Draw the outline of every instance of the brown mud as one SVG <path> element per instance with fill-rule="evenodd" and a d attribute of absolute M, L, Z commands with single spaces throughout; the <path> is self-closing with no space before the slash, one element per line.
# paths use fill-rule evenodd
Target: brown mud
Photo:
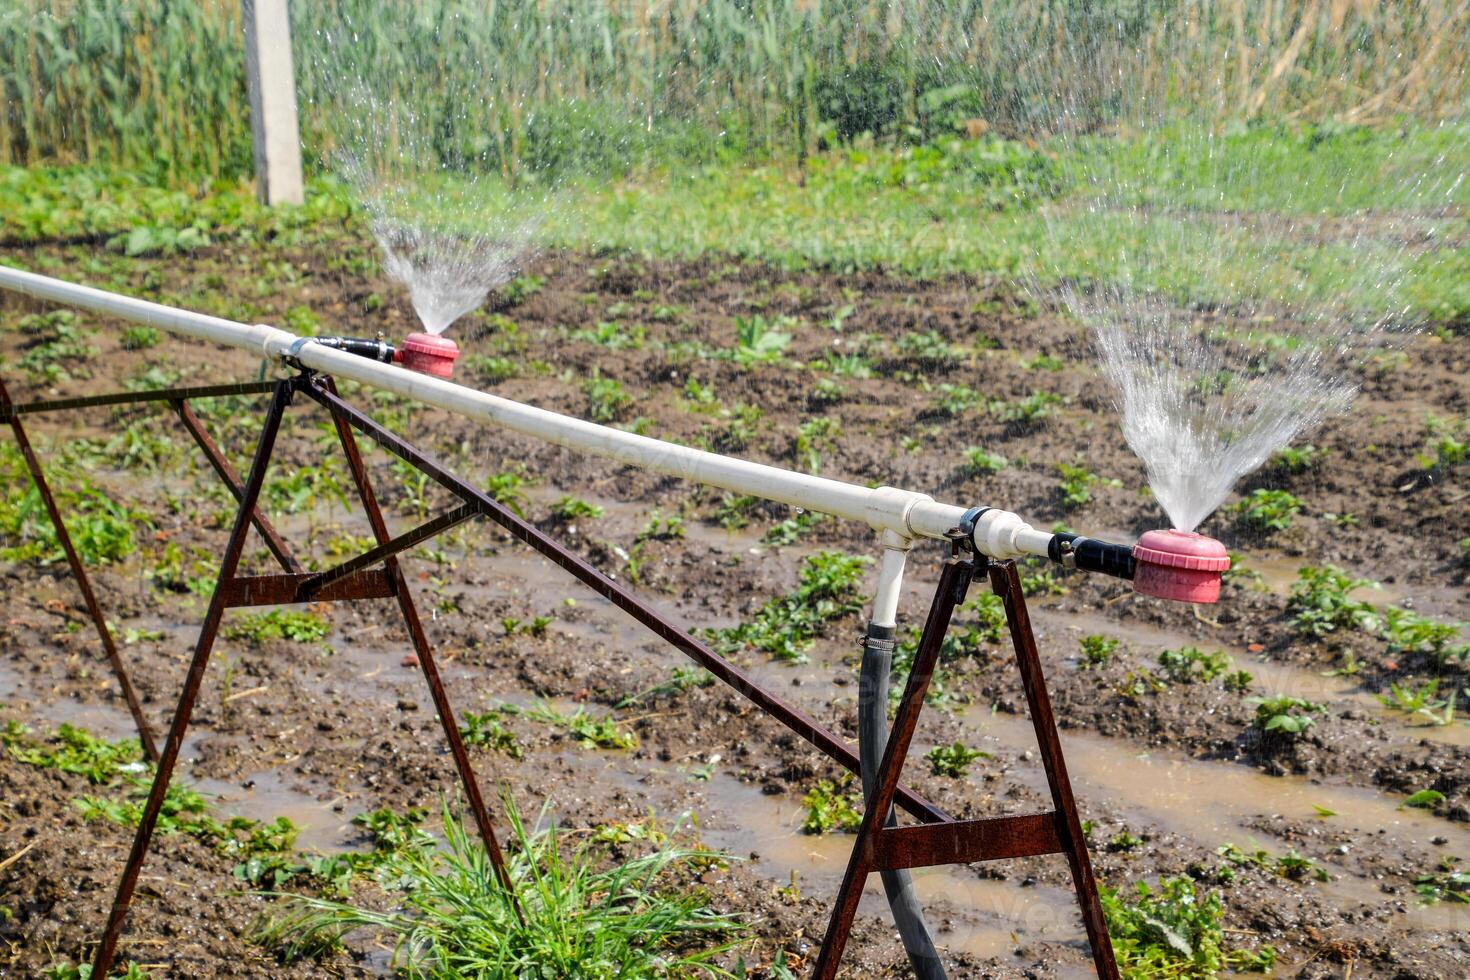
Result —
<path fill-rule="evenodd" d="M 1375 696 L 1389 685 L 1441 676 L 1441 694 L 1470 685 L 1463 661 L 1438 668 L 1365 635 L 1307 641 L 1290 626 L 1285 603 L 1297 566 L 1332 562 L 1382 586 L 1363 595 L 1449 620 L 1470 619 L 1470 568 L 1457 542 L 1470 536 L 1466 469 L 1424 474 L 1425 415 L 1470 415 L 1464 344 L 1424 336 L 1394 369 L 1364 368 L 1356 407 L 1309 438 L 1327 453 L 1302 474 L 1269 467 L 1242 485 L 1286 488 L 1305 502 L 1289 529 L 1262 539 L 1217 514 L 1208 524 L 1257 575 L 1233 575 L 1219 606 L 1199 611 L 1134 596 L 1123 583 L 1059 576 L 1064 593 L 1031 599 L 1044 660 L 1100 880 L 1120 890 L 1170 874 L 1212 875 L 1221 844 L 1299 852 L 1327 871 L 1327 882 L 1244 868 L 1223 890 L 1232 945 L 1277 947 L 1280 975 L 1442 977 L 1470 975 L 1466 906 L 1420 906 L 1411 881 L 1449 856 L 1470 858 L 1470 746 L 1463 723 L 1440 727 L 1385 710 Z M 654 435 L 859 482 L 912 487 L 953 502 L 1002 504 L 1033 519 L 1125 540 L 1164 522 L 1126 445 L 1080 327 L 982 282 L 774 271 L 756 266 L 553 255 L 535 263 L 542 290 L 461 323 L 459 379 L 544 408 L 587 416 L 589 378 L 615 378 L 630 399 L 611 414 Z M 588 750 L 522 717 L 508 718 L 524 757 L 474 750 L 482 781 L 507 786 L 525 815 L 547 812 L 569 828 L 692 813 L 701 839 L 742 859 L 701 879 L 716 906 L 747 918 L 746 963 L 810 963 L 852 838 L 800 834 L 802 795 L 836 768 L 731 692 L 712 686 L 656 697 L 616 712 L 640 739 L 631 752 Z M 362 846 L 351 816 L 381 806 L 434 808 L 453 783 L 447 752 L 395 605 L 374 601 L 321 607 L 333 631 L 320 643 L 220 641 L 179 768 L 223 813 L 294 820 L 305 850 Z M 827 518 L 786 546 L 762 542 L 787 509 L 757 504 L 735 530 L 719 526 L 720 495 L 346 388 L 344 392 L 471 477 L 517 473 L 525 512 L 692 628 L 731 626 L 795 584 L 802 557 L 823 548 L 875 555 L 872 531 Z M 682 658 L 489 525 L 470 525 L 411 554 L 405 564 L 458 710 L 543 699 L 600 712 L 665 680 Z M 232 510 L 185 435 L 161 410 L 129 410 L 27 420 L 49 459 L 65 440 L 109 438 L 131 423 L 172 441 L 156 470 L 100 462 L 87 476 L 152 519 L 132 557 L 94 572 L 113 626 L 163 633 L 122 648 L 157 732 L 167 727 L 204 601 L 157 587 L 147 575 L 168 543 L 218 554 Z M 93 949 L 131 833 L 106 822 L 83 823 L 72 800 L 94 790 L 83 780 L 0 757 L 0 976 L 28 976 Z M 296 307 L 312 311 L 322 333 L 402 336 L 413 316 L 390 283 L 354 271 L 368 244 L 221 250 L 131 264 L 82 249 L 11 250 L 6 257 L 51 273 L 231 315 L 283 323 Z M 388 954 L 371 935 L 326 962 L 283 966 L 249 938 L 269 903 L 231 877 L 234 862 L 181 835 L 157 840 L 120 951 L 164 976 L 235 977 L 383 974 Z M 1012 661 L 1004 644 L 986 643 L 945 666 L 946 702 L 925 712 L 907 782 L 960 817 L 1043 809 L 1047 795 Z M 131 729 L 65 564 L 0 564 L 0 723 L 18 720 L 43 735 L 65 721 L 117 739 Z M 1089 962 L 1062 858 L 929 870 L 918 886 L 956 976 L 1086 976 Z M 122 351 L 117 324 L 81 317 L 98 355 L 49 386 L 13 366 L 32 339 L 14 325 L 37 305 L 0 295 L 0 340 L 6 381 L 17 400 L 115 389 L 154 367 L 193 385 L 256 377 L 256 361 L 168 340 L 147 351 Z M 857 616 L 834 623 L 800 666 L 742 658 L 764 681 L 848 738 L 855 738 Z M 1130 678 L 1182 645 L 1226 652 L 1254 678 L 1244 693 L 1200 681 L 1129 693 Z M 870 885 L 845 962 L 850 977 L 907 975 L 879 890 Z M 323 568 L 344 539 L 368 534 L 356 509 L 323 497 L 278 522 Z M 283 435 L 274 473 L 332 468 L 320 411 L 298 404 Z M 1278 692 L 1325 704 L 1314 726 L 1293 740 L 1263 739 L 1246 698 Z M 718 355 L 736 345 L 735 317 L 761 316 L 793 337 L 782 364 L 743 365 Z M 368 464 L 396 529 L 405 529 L 447 503 L 431 489 L 423 507 L 381 451 Z M 213 430 L 243 469 L 259 422 L 245 401 L 209 418 Z M 1066 460 L 1118 481 L 1076 511 L 1063 509 L 1055 464 Z M 957 739 L 990 753 L 963 780 L 932 776 L 919 754 Z M 984 404 L 1023 398 L 1039 390 L 1065 399 L 1053 417 L 1027 428 L 995 419 Z M 914 551 L 901 616 L 919 622 L 942 554 L 932 545 Z M 932 410 L 939 383 L 972 387 L 979 404 L 950 418 Z M 1081 670 L 1077 640 L 1096 633 L 1121 641 L 1110 664 Z M 683 537 L 636 542 L 653 512 L 684 515 Z M 550 510 L 567 493 L 603 507 L 601 518 L 555 521 Z M 828 354 L 863 353 L 869 378 L 815 371 Z M 997 474 L 967 475 L 963 448 L 998 452 L 1011 462 Z M 899 342 L 914 331 L 937 333 L 957 354 L 938 359 Z M 812 458 L 797 425 L 820 416 L 835 424 Z M 507 634 L 501 620 L 554 616 L 544 635 Z M 1445 796 L 1432 812 L 1401 806 L 1406 795 L 1427 788 Z M 1062 360 L 1058 372 L 1023 366 L 1043 352 Z M 600 335 L 641 339 L 616 350 L 589 338 Z M 1351 648 L 1359 669 L 1333 676 Z M 1345 528 L 1324 515 L 1356 515 Z"/>

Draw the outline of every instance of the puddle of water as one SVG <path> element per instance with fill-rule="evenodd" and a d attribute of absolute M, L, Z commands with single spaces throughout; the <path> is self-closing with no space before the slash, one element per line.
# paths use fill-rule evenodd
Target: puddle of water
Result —
<path fill-rule="evenodd" d="M 1173 752 L 1138 751 L 1114 740 L 1084 733 L 1066 732 L 1061 735 L 1069 773 L 1085 810 L 1087 800 L 1107 800 L 1139 827 L 1157 826 L 1211 849 L 1229 841 L 1245 847 L 1260 834 L 1248 824 L 1263 815 L 1294 821 L 1319 819 L 1315 807 L 1323 807 L 1337 814 L 1323 822 L 1325 827 L 1351 827 L 1365 834 L 1416 845 L 1441 835 L 1459 838 L 1459 849 L 1470 846 L 1470 834 L 1424 811 L 1398 808 L 1398 802 L 1369 789 L 1310 782 L 1298 777 L 1274 777 L 1235 763 L 1195 760 Z M 964 722 L 981 735 L 975 746 L 998 745 L 1014 750 L 1035 747 L 1035 739 L 1029 720 L 983 709 L 966 712 Z M 1377 882 L 1332 868 L 1335 880 L 1321 885 L 1339 909 L 1384 902 Z M 1451 927 L 1461 919 L 1460 911 L 1443 906 L 1415 907 L 1405 917 L 1410 923 Z M 1010 774 L 1044 793 L 1044 777 L 1038 761 L 1033 772 L 1013 768 Z M 1276 842 L 1265 842 L 1273 852 L 1284 849 Z"/>
<path fill-rule="evenodd" d="M 284 815 L 300 830 L 295 843 L 298 849 L 328 851 L 342 850 L 356 834 L 349 817 L 332 809 L 333 800 L 321 801 L 287 786 L 281 770 L 266 770 L 238 780 L 193 779 L 194 789 L 212 798 L 211 802 L 222 812 L 268 822 Z"/>
<path fill-rule="evenodd" d="M 619 786 L 641 813 L 652 809 L 667 825 L 680 810 L 690 810 L 699 817 L 699 835 L 707 846 L 728 852 L 771 882 L 772 889 L 789 887 L 793 873 L 799 894 L 829 900 L 836 894 L 856 837 L 850 834 L 806 835 L 799 830 L 805 813 L 798 796 L 764 794 L 758 786 L 742 782 L 722 771 L 706 782 L 690 783 L 688 773 L 672 767 L 652 767 L 617 753 L 563 753 L 558 759 L 588 779 Z M 945 922 L 935 937 L 943 947 L 984 957 L 1009 955 L 1018 944 L 1040 940 L 1084 945 L 1085 939 L 1071 891 L 1044 886 L 1021 887 L 1017 882 L 982 878 L 965 865 L 914 870 L 915 888 L 933 923 Z M 888 912 L 878 875 L 867 881 L 859 911 L 887 922 Z"/>

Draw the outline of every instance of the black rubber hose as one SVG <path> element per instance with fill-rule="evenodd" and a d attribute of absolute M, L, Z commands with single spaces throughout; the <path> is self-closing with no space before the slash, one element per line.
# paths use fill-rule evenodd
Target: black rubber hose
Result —
<path fill-rule="evenodd" d="M 859 709 L 859 744 L 860 766 L 865 798 L 871 796 L 888 737 L 888 688 L 893 656 L 895 631 L 893 627 L 879 626 L 869 623 L 860 670 Z M 924 919 L 908 872 L 903 870 L 881 871 L 882 881 L 897 928 L 911 963 L 919 980 L 946 980 L 946 975 L 931 933 Z M 885 826 L 896 825 L 896 816 L 891 809 L 885 820 Z"/>

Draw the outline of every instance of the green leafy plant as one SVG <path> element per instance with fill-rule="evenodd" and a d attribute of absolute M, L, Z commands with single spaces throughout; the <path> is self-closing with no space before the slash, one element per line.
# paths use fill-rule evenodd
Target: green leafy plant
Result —
<path fill-rule="evenodd" d="M 287 640 L 301 643 L 318 641 L 326 637 L 332 628 L 329 622 L 315 613 L 291 610 L 277 609 L 264 613 L 245 615 L 230 623 L 223 632 L 228 639 L 241 639 L 257 645 L 273 640 Z"/>
<path fill-rule="evenodd" d="M 462 713 L 463 724 L 459 726 L 459 732 L 465 744 L 473 746 L 482 746 L 517 759 L 521 758 L 522 750 L 513 732 L 507 729 L 501 720 L 501 713 L 496 711 L 476 713 L 466 711 Z"/>
<path fill-rule="evenodd" d="M 1205 652 L 1193 647 L 1162 650 L 1157 660 L 1166 677 L 1174 683 L 1208 682 L 1226 673 L 1231 665 L 1230 658 L 1221 651 Z"/>
<path fill-rule="evenodd" d="M 1431 904 L 1442 901 L 1460 904 L 1470 904 L 1470 873 L 1458 867 L 1459 858 L 1446 855 L 1441 858 L 1437 871 L 1417 875 L 1411 880 L 1416 893 L 1419 897 L 1421 904 Z"/>
<path fill-rule="evenodd" d="M 1061 477 L 1058 486 L 1064 509 L 1071 510 L 1079 508 L 1090 501 L 1092 488 L 1098 485 L 1114 488 L 1122 486 L 1120 481 L 1103 478 L 1089 471 L 1083 466 L 1059 463 L 1057 467 Z"/>
<path fill-rule="evenodd" d="M 780 361 L 793 338 L 789 330 L 797 323 L 790 317 L 780 317 L 770 322 L 763 316 L 755 314 L 748 317 L 735 316 L 736 334 L 736 346 L 728 355 L 739 364 L 746 367 L 758 364 Z"/>
<path fill-rule="evenodd" d="M 570 495 L 564 495 L 551 507 L 551 518 L 559 523 L 570 523 L 580 520 L 588 520 L 600 518 L 604 513 L 604 508 Z"/>
<path fill-rule="evenodd" d="M 824 780 L 820 781 L 804 795 L 802 803 L 806 811 L 801 830 L 806 834 L 819 835 L 832 831 L 845 832 L 855 832 L 861 823 L 861 799 L 856 790 L 850 788 L 851 776 L 846 776 L 835 782 Z"/>
<path fill-rule="evenodd" d="M 1118 639 L 1095 634 L 1082 637 L 1079 641 L 1079 650 L 1080 654 L 1079 667 L 1085 669 L 1104 666 L 1110 661 L 1119 644 Z"/>
<path fill-rule="evenodd" d="M 1401 809 L 1405 807 L 1432 810 L 1445 801 L 1446 797 L 1442 792 L 1432 789 L 1425 789 L 1416 792 L 1405 798 L 1400 805 Z"/>
<path fill-rule="evenodd" d="M 980 404 L 980 395 L 971 388 L 965 385 L 942 383 L 936 387 L 936 395 L 930 406 L 931 414 L 952 418 L 960 416 L 971 410 Z"/>
<path fill-rule="evenodd" d="M 1456 643 L 1467 624 L 1436 621 L 1402 608 L 1389 606 L 1382 611 L 1382 636 L 1387 641 L 1389 652 L 1406 652 L 1426 654 L 1439 664 L 1444 664 L 1453 659 L 1465 660 L 1470 651 L 1470 643 Z"/>
<path fill-rule="evenodd" d="M 593 377 L 584 383 L 583 391 L 587 399 L 587 408 L 588 416 L 593 422 L 608 423 L 618 421 L 633 403 L 633 398 L 616 379 L 603 377 L 595 373 Z"/>
<path fill-rule="evenodd" d="M 1298 581 L 1293 585 L 1286 609 L 1292 625 L 1299 633 L 1320 637 L 1341 630 L 1377 631 L 1380 622 L 1376 609 L 1370 604 L 1350 597 L 1349 592 L 1371 585 L 1368 580 L 1352 578 L 1338 568 L 1329 565 L 1320 567 L 1305 566 L 1298 570 Z"/>
<path fill-rule="evenodd" d="M 841 431 L 835 419 L 828 417 L 818 417 L 800 423 L 794 445 L 794 452 L 797 462 L 813 474 L 819 473 L 821 469 L 822 456 L 833 448 L 836 438 L 841 435 Z"/>
<path fill-rule="evenodd" d="M 822 522 L 824 516 L 816 512 L 803 510 L 771 526 L 761 538 L 762 543 L 777 546 L 792 544 L 803 535 Z"/>
<path fill-rule="evenodd" d="M 1302 501 L 1285 490 L 1257 488 L 1230 508 L 1244 527 L 1259 532 L 1283 531 L 1290 526 L 1292 518 L 1301 510 Z"/>
<path fill-rule="evenodd" d="M 1178 978 L 1182 980 L 1207 980 L 1232 969 L 1268 971 L 1274 960 L 1274 951 L 1268 946 L 1254 952 L 1228 949 L 1223 930 L 1224 905 L 1220 893 L 1197 894 L 1195 882 L 1184 876 L 1161 879 L 1157 892 L 1144 882 L 1136 884 L 1131 902 L 1124 899 L 1118 892 L 1105 886 L 1100 889 L 1104 915 L 1119 967 L 1129 976 Z"/>
<path fill-rule="evenodd" d="M 81 728 L 65 723 L 61 724 L 52 738 L 42 743 L 29 738 L 29 729 L 13 719 L 0 731 L 0 743 L 16 761 L 38 768 L 50 769 L 86 777 L 90 783 L 99 785 L 110 783 L 124 775 L 143 771 L 140 746 L 135 740 L 106 741 Z"/>
<path fill-rule="evenodd" d="M 620 700 L 614 705 L 614 709 L 621 709 L 650 700 L 657 697 L 674 695 L 690 689 L 707 687 L 713 684 L 715 680 L 714 676 L 702 668 L 679 666 L 674 668 L 669 679 Z"/>
<path fill-rule="evenodd" d="M 1260 697 L 1248 699 L 1246 703 L 1256 708 L 1252 725 L 1264 732 L 1290 738 L 1301 734 L 1315 723 L 1313 715 L 1325 713 L 1328 706 L 1301 698 L 1285 695 Z"/>
<path fill-rule="evenodd" d="M 1297 473 L 1316 468 L 1328 453 L 1309 444 L 1299 447 L 1289 447 L 1279 450 L 1272 458 L 1273 464 L 1279 469 L 1289 473 Z"/>
<path fill-rule="evenodd" d="M 525 478 L 518 472 L 509 470 L 489 475 L 485 482 L 485 493 L 497 502 L 504 505 L 519 516 L 524 516 L 523 508 L 529 502 L 525 490 Z"/>
<path fill-rule="evenodd" d="M 960 360 L 960 355 L 943 336 L 932 330 L 911 332 L 902 336 L 897 343 L 897 350 L 903 356 L 929 367 L 940 367 L 952 364 Z"/>
<path fill-rule="evenodd" d="M 1008 460 L 1002 455 L 987 452 L 979 447 L 972 446 L 964 449 L 965 462 L 962 466 L 962 471 L 965 476 L 972 476 L 995 473 L 1005 468 L 1008 464 Z"/>
<path fill-rule="evenodd" d="M 986 759 L 993 758 L 990 754 L 980 750 L 971 749 L 958 741 L 948 746 L 934 746 L 924 757 L 930 764 L 932 775 L 960 778 L 966 774 L 971 763 L 978 759 Z"/>
<path fill-rule="evenodd" d="M 1061 397 L 1050 392 L 1036 391 L 1024 398 L 1014 401 L 994 401 L 989 407 L 991 415 L 999 420 L 1023 428 L 1032 428 L 1051 418 L 1063 401 Z"/>

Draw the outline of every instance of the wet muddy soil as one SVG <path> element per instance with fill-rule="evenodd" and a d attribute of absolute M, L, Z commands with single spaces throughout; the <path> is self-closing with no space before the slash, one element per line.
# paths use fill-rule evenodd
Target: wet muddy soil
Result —
<path fill-rule="evenodd" d="M 1199 611 L 1135 596 L 1123 584 L 1062 575 L 1033 579 L 1033 616 L 1098 874 L 1112 888 L 1184 873 L 1224 892 L 1229 942 L 1242 948 L 1274 945 L 1281 975 L 1438 977 L 1470 975 L 1466 906 L 1420 904 L 1413 878 L 1470 852 L 1470 743 L 1463 723 L 1386 710 L 1376 695 L 1439 678 L 1439 698 L 1470 685 L 1463 659 L 1440 664 L 1357 631 L 1306 638 L 1292 625 L 1288 594 L 1299 566 L 1332 563 L 1379 584 L 1353 594 L 1450 621 L 1470 619 L 1467 469 L 1424 470 L 1425 414 L 1454 420 L 1470 413 L 1464 341 L 1424 336 L 1405 345 L 1403 359 L 1365 365 L 1356 408 L 1310 438 L 1324 453 L 1300 473 L 1271 465 L 1243 485 L 1285 488 L 1304 502 L 1288 528 L 1262 537 L 1219 514 L 1204 528 L 1229 543 L 1241 563 L 1218 606 Z M 878 274 L 781 273 L 755 266 L 553 254 L 533 267 L 542 288 L 462 322 L 459 379 L 524 402 L 846 480 L 921 489 L 947 501 L 1004 505 L 1033 520 L 1126 540 L 1164 521 L 1122 436 L 1080 327 L 979 280 L 916 282 Z M 838 772 L 816 752 L 719 686 L 652 694 L 625 708 L 614 705 L 667 681 L 680 656 L 490 525 L 470 524 L 411 553 L 404 563 L 457 711 L 538 702 L 614 715 L 639 738 L 634 750 L 592 750 L 522 715 L 505 715 L 523 755 L 473 750 L 481 780 L 508 789 L 523 814 L 551 813 L 566 828 L 694 814 L 702 841 L 741 859 L 700 879 L 715 906 L 746 917 L 745 962 L 809 964 L 853 838 L 801 834 L 803 794 Z M 317 641 L 221 639 L 195 713 L 180 772 L 224 814 L 292 819 L 307 851 L 364 846 L 352 816 L 382 806 L 436 808 L 454 780 L 440 729 L 395 604 L 377 600 L 317 607 L 332 631 Z M 872 531 L 826 518 L 793 531 L 793 513 L 572 454 L 343 386 L 345 394 L 476 480 L 489 480 L 527 514 L 692 629 L 731 627 L 795 586 L 804 557 L 824 549 L 876 555 Z M 136 551 L 93 576 L 155 730 L 166 729 L 204 606 L 202 597 L 162 586 L 171 553 L 195 557 L 205 583 L 231 520 L 231 504 L 172 417 L 153 409 L 99 410 L 26 422 L 47 460 L 137 511 Z M 0 975 L 28 976 L 94 948 L 131 833 L 105 821 L 84 822 L 74 800 L 96 790 L 82 777 L 34 768 L 0 753 Z M 364 241 L 278 246 L 127 263 L 84 250 L 12 250 L 5 257 L 47 272 L 243 318 L 316 323 L 320 333 L 402 336 L 412 315 L 388 282 L 361 271 Z M 388 955 L 379 936 L 354 936 L 347 953 L 318 962 L 282 965 L 250 938 L 270 903 L 232 877 L 233 861 L 179 834 L 156 842 L 120 950 L 159 976 L 233 977 L 383 974 Z M 906 781 L 959 817 L 1035 812 L 1049 803 L 1012 658 L 1002 641 L 980 640 L 945 663 L 942 696 L 923 718 Z M 130 724 L 65 564 L 15 559 L 0 564 L 0 718 L 44 736 L 64 721 L 122 739 Z M 954 976 L 1075 976 L 1091 969 L 1064 861 L 1056 857 L 930 870 L 916 877 Z M 17 401 L 114 389 L 155 375 L 194 385 L 257 377 L 256 361 L 173 342 L 124 351 L 118 323 L 78 318 L 95 353 L 50 381 L 21 366 L 36 337 L 16 327 L 40 306 L 0 295 L 4 379 Z M 320 411 L 296 405 L 276 456 L 276 523 L 319 568 L 351 554 L 370 531 L 350 499 Z M 800 665 L 737 654 L 764 682 L 849 739 L 855 738 L 857 614 L 831 622 Z M 845 962 L 852 977 L 908 975 L 880 893 L 870 885 Z M 372 451 L 368 467 L 398 531 L 444 508 L 449 501 Z M 1163 649 L 1223 650 L 1250 681 L 1169 679 L 1157 661 Z M 204 415 L 238 467 L 247 466 L 261 402 L 237 399 Z M 1256 698 L 1283 693 L 1323 706 L 1298 737 L 1267 736 L 1252 724 Z M 1218 885 L 1222 845 L 1310 857 L 1327 880 L 1246 866 Z M 901 618 L 920 622 L 943 554 L 933 545 L 913 553 Z M 959 779 L 934 775 L 919 755 L 956 739 L 990 754 Z M 735 357 L 739 317 L 792 338 L 777 361 Z M 1082 508 L 1064 508 L 1056 463 L 1077 462 L 1106 479 Z M 1049 417 L 1021 424 L 990 408 L 1040 391 L 1062 399 Z M 1106 664 L 1084 665 L 1078 641 L 1093 634 L 1119 641 Z M 968 446 L 1006 457 L 998 473 L 975 473 L 964 465 Z M 601 507 L 600 516 L 556 517 L 564 495 Z M 1404 806 L 1407 795 L 1431 788 L 1442 797 L 1427 808 Z M 950 414 L 935 407 L 946 392 L 965 403 Z M 248 566 L 265 572 L 269 555 L 256 546 Z"/>

